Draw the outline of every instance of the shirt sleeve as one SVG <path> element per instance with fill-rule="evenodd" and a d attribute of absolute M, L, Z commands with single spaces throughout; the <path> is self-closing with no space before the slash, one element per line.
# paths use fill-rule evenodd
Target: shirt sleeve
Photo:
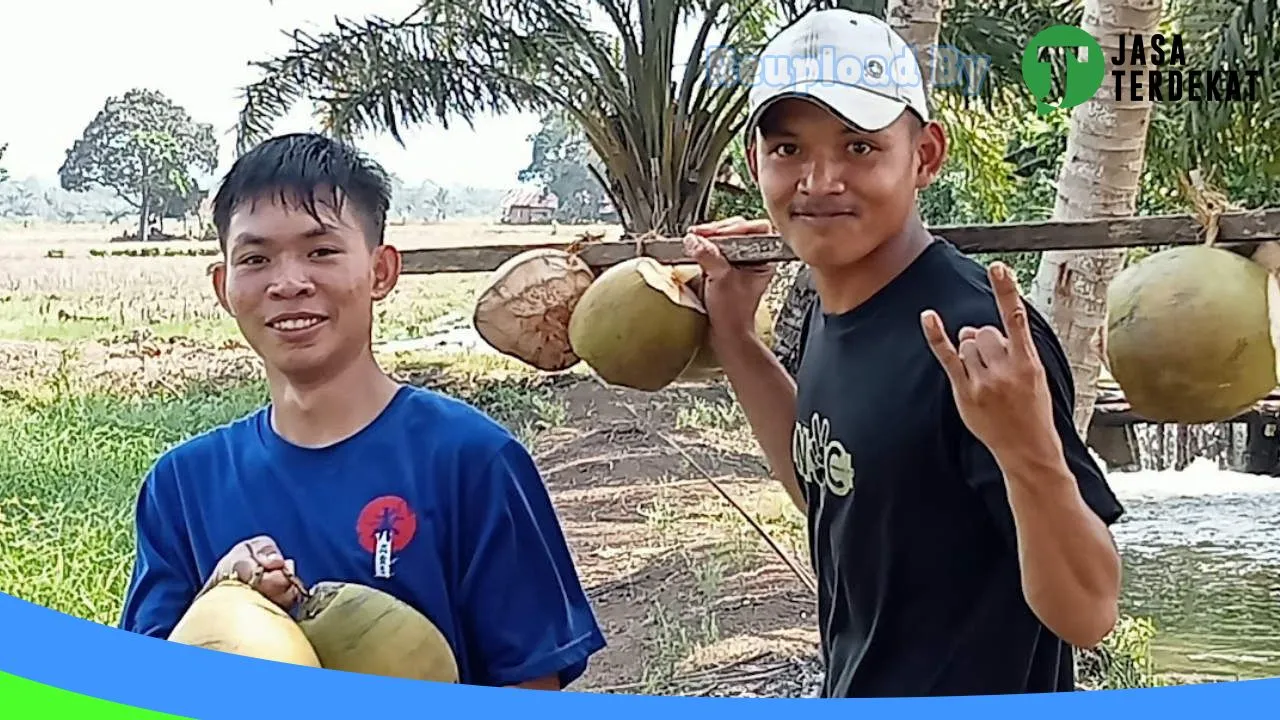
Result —
<path fill-rule="evenodd" d="M 605 640 L 581 584 L 548 493 L 533 460 L 519 443 L 511 439 L 493 457 L 483 475 L 463 487 L 461 567 L 457 604 L 475 684 L 507 686 L 553 674 L 559 676 L 561 688 L 567 687 L 584 673 L 589 656 L 605 647 Z"/>
<path fill-rule="evenodd" d="M 162 461 L 150 470 L 142 483 L 135 505 L 135 552 L 131 576 L 126 590 L 119 626 L 123 630 L 153 637 L 166 638 L 190 605 L 199 589 L 185 550 L 188 546 L 183 530 L 176 524 L 183 516 L 177 502 L 168 496 L 167 489 L 171 484 L 170 470 Z"/>
<path fill-rule="evenodd" d="M 1074 427 L 1074 389 L 1072 376 L 1065 355 L 1054 338 L 1037 323 L 1032 325 L 1032 336 L 1044 367 L 1052 401 L 1052 412 L 1055 426 L 1062 444 L 1067 465 L 1075 477 L 1079 491 L 1088 506 L 1110 527 L 1123 515 L 1123 509 L 1108 484 L 1103 472 L 1089 452 L 1086 444 Z M 1003 474 L 990 450 L 965 427 L 957 412 L 954 419 L 959 428 L 959 453 L 963 474 L 970 486 L 981 495 L 1000 531 L 1012 548 L 1016 549 L 1016 529 Z M 946 391 L 950 400 L 950 388 L 948 384 Z"/>

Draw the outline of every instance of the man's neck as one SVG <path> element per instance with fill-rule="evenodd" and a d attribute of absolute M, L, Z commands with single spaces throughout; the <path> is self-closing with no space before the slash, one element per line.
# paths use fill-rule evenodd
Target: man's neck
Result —
<path fill-rule="evenodd" d="M 813 280 L 823 311 L 830 314 L 839 314 L 851 311 L 871 298 L 905 270 L 924 250 L 934 240 L 917 215 L 913 215 L 902 234 L 886 241 L 870 253 L 852 265 L 825 270 L 813 268 Z"/>
<path fill-rule="evenodd" d="M 339 373 L 320 382 L 306 382 L 269 373 L 272 408 L 271 419 L 273 429 L 291 443 L 304 447 L 325 447 L 352 436 L 370 424 L 388 405 L 401 385 L 383 372 L 370 355 L 364 355 L 352 362 Z"/>

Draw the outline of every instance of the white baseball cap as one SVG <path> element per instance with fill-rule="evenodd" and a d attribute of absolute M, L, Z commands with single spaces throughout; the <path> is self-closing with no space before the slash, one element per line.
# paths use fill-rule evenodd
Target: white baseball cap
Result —
<path fill-rule="evenodd" d="M 874 16 L 842 9 L 828 9 L 809 12 L 769 41 L 757 61 L 749 95 L 749 117 L 744 129 L 748 143 L 763 112 L 777 100 L 795 97 L 816 101 L 851 125 L 870 132 L 881 130 L 894 122 L 908 107 L 927 122 L 930 118 L 923 79 L 915 54 L 905 40 L 884 21 Z"/>

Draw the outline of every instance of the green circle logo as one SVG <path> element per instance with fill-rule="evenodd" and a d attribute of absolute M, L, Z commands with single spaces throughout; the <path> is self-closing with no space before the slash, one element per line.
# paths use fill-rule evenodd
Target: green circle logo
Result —
<path fill-rule="evenodd" d="M 1081 104 L 1093 96 L 1102 85 L 1105 73 L 1105 62 L 1099 42 L 1079 26 L 1057 25 L 1045 28 L 1031 39 L 1022 55 L 1021 70 L 1023 81 L 1036 99 L 1038 115 L 1045 116 L 1056 110 L 1066 110 Z M 1055 104 L 1050 96 L 1053 91 L 1052 65 L 1048 62 L 1040 59 L 1041 48 L 1075 49 L 1076 52 L 1064 52 L 1065 64 L 1062 98 Z M 1078 55 L 1080 47 L 1085 50 L 1085 59 L 1081 60 Z"/>

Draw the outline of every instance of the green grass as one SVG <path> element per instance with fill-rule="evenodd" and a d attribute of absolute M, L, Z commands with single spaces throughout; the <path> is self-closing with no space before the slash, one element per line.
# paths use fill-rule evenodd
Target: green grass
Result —
<path fill-rule="evenodd" d="M 196 392 L 174 400 L 75 395 L 66 390 L 53 394 L 53 400 L 21 399 L 0 404 L 0 470 L 0 591 L 96 622 L 115 623 L 130 568 L 133 501 L 141 479 L 159 452 L 206 427 L 225 422 L 257 405 L 263 397 L 259 386 L 243 386 L 216 393 Z"/>
<path fill-rule="evenodd" d="M 30 388 L 31 392 L 0 394 L 0 495 L 0 592 L 99 623 L 115 624 L 128 579 L 133 545 L 132 513 L 139 483 L 157 456 L 171 446 L 206 429 L 231 420 L 260 406 L 266 397 L 262 383 L 253 380 L 222 388 L 194 386 L 175 397 L 137 397 L 78 393 L 76 382 L 55 375 L 44 388 Z M 473 379 L 436 387 L 477 404 L 530 443 L 539 431 L 562 420 L 565 409 L 548 390 L 519 378 L 508 381 L 487 382 Z"/>

